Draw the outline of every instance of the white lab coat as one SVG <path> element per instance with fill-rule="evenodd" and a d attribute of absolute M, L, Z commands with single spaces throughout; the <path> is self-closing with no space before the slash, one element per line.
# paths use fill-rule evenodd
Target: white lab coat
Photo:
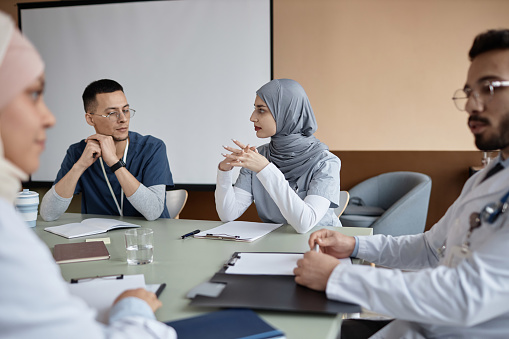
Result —
<path fill-rule="evenodd" d="M 464 243 L 469 227 L 469 219 L 472 212 L 480 212 L 487 203 L 498 201 L 509 189 L 509 168 L 505 169 L 481 183 L 488 170 L 493 166 L 494 161 L 489 168 L 475 175 L 467 181 L 460 196 L 448 210 L 442 219 L 424 234 L 395 237 L 379 235 L 359 238 L 358 257 L 380 265 L 397 269 L 386 269 L 360 265 L 346 266 L 338 265 L 329 279 L 326 292 L 329 298 L 355 303 L 373 311 L 398 318 L 376 334 L 372 338 L 509 338 L 509 213 L 502 213 L 494 224 L 485 223 L 474 231 L 470 239 L 472 254 L 469 258 L 460 260 L 450 268 L 444 264 L 451 254 L 452 248 Z M 445 240 L 446 246 L 444 257 L 440 256 L 438 249 L 444 245 Z M 404 272 L 401 269 L 419 271 Z"/>

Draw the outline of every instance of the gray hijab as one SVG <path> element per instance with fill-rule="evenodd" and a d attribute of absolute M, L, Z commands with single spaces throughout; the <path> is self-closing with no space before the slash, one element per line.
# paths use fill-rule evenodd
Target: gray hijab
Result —
<path fill-rule="evenodd" d="M 256 93 L 266 104 L 270 110 L 276 122 L 276 134 L 271 137 L 266 158 L 281 170 L 287 180 L 293 182 L 310 171 L 320 159 L 319 155 L 329 148 L 312 135 L 318 127 L 308 98 L 302 86 L 294 80 L 288 79 L 275 79 L 261 87 Z"/>

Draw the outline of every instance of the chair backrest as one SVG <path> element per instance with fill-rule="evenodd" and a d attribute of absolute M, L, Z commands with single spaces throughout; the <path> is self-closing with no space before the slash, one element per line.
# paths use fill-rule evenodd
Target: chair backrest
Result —
<path fill-rule="evenodd" d="M 419 186 L 427 183 L 431 183 L 431 178 L 425 174 L 414 172 L 400 171 L 398 172 L 392 172 L 384 173 L 366 180 L 358 184 L 349 190 L 351 197 L 360 197 L 367 206 L 375 206 L 380 207 L 386 210 L 400 199 Z"/>
<path fill-rule="evenodd" d="M 362 219 L 371 219 L 369 227 L 373 227 L 374 234 L 386 234 L 391 235 L 416 234 L 424 231 L 427 215 L 431 190 L 431 178 L 425 174 L 413 172 L 389 172 L 368 179 L 360 183 L 349 190 L 351 197 L 359 197 L 367 206 L 380 207 L 386 211 L 379 217 L 357 216 L 343 215 L 342 222 L 344 226 L 348 226 L 349 218 L 353 222 L 361 223 Z"/>
<path fill-rule="evenodd" d="M 342 215 L 347 206 L 350 199 L 350 196 L 348 191 L 340 191 L 340 196 L 339 203 L 338 207 L 334 209 L 336 215 L 339 217 Z"/>
<path fill-rule="evenodd" d="M 170 217 L 170 218 L 175 219 L 179 219 L 179 215 L 183 209 L 186 203 L 188 196 L 188 192 L 182 188 L 177 190 L 171 190 L 166 192 L 166 203 Z"/>

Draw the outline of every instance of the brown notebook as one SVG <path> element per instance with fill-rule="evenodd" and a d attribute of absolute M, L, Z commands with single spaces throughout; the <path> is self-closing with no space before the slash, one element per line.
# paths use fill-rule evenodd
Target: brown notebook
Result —
<path fill-rule="evenodd" d="M 109 253 L 103 241 L 99 241 L 97 242 L 86 242 L 62 244 L 58 244 L 54 246 L 53 256 L 57 264 L 78 262 L 100 260 L 106 260 L 110 258 Z"/>

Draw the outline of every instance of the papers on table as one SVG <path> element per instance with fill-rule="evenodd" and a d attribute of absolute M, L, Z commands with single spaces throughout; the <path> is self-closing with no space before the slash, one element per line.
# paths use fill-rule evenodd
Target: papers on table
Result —
<path fill-rule="evenodd" d="M 59 226 L 47 227 L 44 230 L 67 238 L 72 238 L 96 234 L 103 233 L 113 229 L 122 228 L 140 227 L 142 226 L 122 221 L 113 219 L 97 218 L 84 219 L 81 223 L 72 223 Z"/>
<path fill-rule="evenodd" d="M 296 266 L 296 262 L 303 257 L 303 253 L 238 253 L 238 259 L 233 266 L 229 266 L 224 273 L 231 274 L 264 275 L 293 275 L 293 270 Z"/>
<path fill-rule="evenodd" d="M 227 240 L 251 242 L 260 238 L 281 226 L 283 224 L 261 223 L 254 222 L 232 221 L 234 222 L 229 222 L 214 228 L 204 231 L 193 236 L 196 238 L 200 238 L 222 240 Z"/>
<path fill-rule="evenodd" d="M 123 292 L 129 289 L 146 288 L 144 276 L 142 273 L 137 275 L 125 275 L 78 279 L 76 283 L 69 283 L 70 293 L 79 297 L 85 301 L 90 307 L 97 310 L 96 320 L 105 324 L 108 324 L 109 311 L 115 299 Z"/>
<path fill-rule="evenodd" d="M 257 275 L 294 275 L 292 270 L 297 266 L 296 262 L 303 257 L 303 253 L 267 253 L 245 252 L 236 253 L 236 259 L 233 265 L 231 265 L 226 269 L 225 273 L 230 274 Z M 347 258 L 345 259 L 340 259 L 341 264 L 351 264 L 351 260 Z"/>

